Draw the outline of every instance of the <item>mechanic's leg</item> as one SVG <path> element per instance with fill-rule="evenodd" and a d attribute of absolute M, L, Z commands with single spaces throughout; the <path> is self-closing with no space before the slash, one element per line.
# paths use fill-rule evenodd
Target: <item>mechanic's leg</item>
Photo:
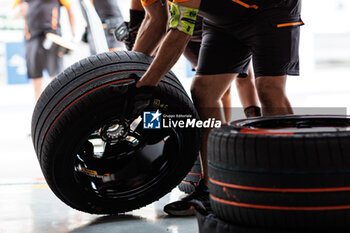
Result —
<path fill-rule="evenodd" d="M 246 108 L 250 106 L 258 106 L 260 105 L 257 92 L 255 85 L 255 80 L 254 75 L 251 67 L 250 66 L 248 74 L 248 77 L 244 78 L 238 78 L 235 80 L 240 100 L 243 107 L 244 108 Z"/>
<path fill-rule="evenodd" d="M 152 4 L 148 6 L 144 7 L 146 12 L 146 15 L 139 29 L 133 50 L 134 51 L 141 52 L 148 55 L 153 55 L 158 47 L 160 42 L 161 42 L 167 31 L 168 22 L 169 18 L 169 8 L 167 4 L 163 5 L 162 1 L 157 1 Z"/>
<path fill-rule="evenodd" d="M 37 78 L 33 78 L 32 80 L 34 89 L 35 100 L 37 101 L 39 98 L 42 92 L 42 84 L 43 80 L 42 82 L 43 78 L 41 77 Z"/>
<path fill-rule="evenodd" d="M 245 111 L 246 117 L 249 117 L 260 116 L 260 111 L 259 107 L 260 105 L 257 92 L 255 85 L 255 80 L 253 70 L 251 65 L 250 65 L 248 73 L 248 77 L 244 78 L 236 78 L 236 80 L 235 80 L 238 93 L 241 103 Z M 251 111 L 249 111 L 248 107 L 249 108 L 255 108 Z"/>
<path fill-rule="evenodd" d="M 287 75 L 282 76 L 261 76 L 256 79 L 256 85 L 260 101 L 262 106 L 262 110 L 263 116 L 281 115 L 294 114 L 290 103 L 287 97 L 285 88 L 286 86 Z"/>
<path fill-rule="evenodd" d="M 213 118 L 225 122 L 225 117 L 221 109 L 222 107 L 222 103 L 221 99 L 230 86 L 232 81 L 238 74 L 221 74 L 219 75 L 206 75 L 196 76 L 193 81 L 191 89 L 192 97 L 193 101 L 201 119 L 206 120 L 209 118 Z M 210 129 L 202 131 L 201 158 L 203 176 L 206 186 L 208 182 L 208 175 L 207 152 L 207 142 L 208 136 Z"/>
<path fill-rule="evenodd" d="M 221 100 L 223 107 L 225 119 L 226 122 L 229 122 L 231 120 L 232 108 L 231 91 L 231 84 L 224 94 Z"/>

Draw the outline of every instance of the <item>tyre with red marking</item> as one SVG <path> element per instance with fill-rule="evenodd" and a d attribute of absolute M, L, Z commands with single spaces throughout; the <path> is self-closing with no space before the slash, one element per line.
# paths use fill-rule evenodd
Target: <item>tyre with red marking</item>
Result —
<path fill-rule="evenodd" d="M 197 156 L 199 147 L 199 130 L 194 128 L 177 128 L 171 127 L 156 129 L 143 129 L 143 116 L 126 119 L 124 115 L 127 101 L 127 94 L 135 80 L 129 74 L 136 74 L 140 77 L 148 68 L 152 58 L 140 53 L 121 51 L 105 53 L 90 57 L 78 62 L 67 69 L 51 82 L 40 97 L 34 111 L 32 119 L 32 137 L 35 150 L 43 173 L 48 184 L 55 195 L 68 205 L 81 211 L 97 214 L 115 214 L 133 210 L 154 202 L 172 190 L 185 176 L 191 168 Z M 197 112 L 182 86 L 173 73 L 169 72 L 157 87 L 150 104 L 145 110 L 148 114 L 155 114 L 160 123 L 159 112 L 165 114 L 178 114 L 198 118 Z"/>
<path fill-rule="evenodd" d="M 301 116 L 289 116 L 267 117 L 235 121 L 219 129 L 212 130 L 209 137 L 208 146 L 209 187 L 212 207 L 217 216 L 229 222 L 260 227 L 299 228 L 319 228 L 350 227 L 350 203 L 350 118 L 346 116 L 316 115 L 305 115 Z"/>

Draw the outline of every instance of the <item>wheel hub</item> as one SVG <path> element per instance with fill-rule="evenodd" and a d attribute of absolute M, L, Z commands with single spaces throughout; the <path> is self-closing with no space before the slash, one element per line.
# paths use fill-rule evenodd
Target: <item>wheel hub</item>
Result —
<path fill-rule="evenodd" d="M 118 122 L 116 123 L 110 124 L 105 126 L 100 129 L 99 133 L 102 139 L 106 142 L 112 142 L 116 143 L 120 141 L 125 139 L 130 129 L 129 129 L 128 125 L 124 122 Z"/>

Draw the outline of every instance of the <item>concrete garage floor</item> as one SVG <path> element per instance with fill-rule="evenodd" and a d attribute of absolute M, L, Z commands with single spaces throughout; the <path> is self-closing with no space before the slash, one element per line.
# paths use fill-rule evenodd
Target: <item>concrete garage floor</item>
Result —
<path fill-rule="evenodd" d="M 149 232 L 166 233 L 191 233 L 198 232 L 197 223 L 195 217 L 178 218 L 168 217 L 162 210 L 163 206 L 169 201 L 173 193 L 164 197 L 159 201 L 141 209 L 118 216 L 100 216 L 83 213 L 72 209 L 57 199 L 46 185 L 42 184 L 23 184 L 1 185 L 0 198 L 0 204 L 1 208 L 0 217 L 0 233 L 11 233 L 15 232 L 24 233 L 34 233 L 49 232 L 62 233 L 66 232 L 75 233 L 107 233 L 111 232 L 116 233 L 122 233 L 126 232 L 133 233 L 145 233 Z"/>
<path fill-rule="evenodd" d="M 164 205 L 177 199 L 182 194 L 177 188 L 157 202 L 141 209 L 118 216 L 100 216 L 83 213 L 72 209 L 56 198 L 46 184 L 41 173 L 31 142 L 30 133 L 31 114 L 34 107 L 32 85 L 7 85 L 0 83 L 0 191 L 0 233 L 64 233 L 68 232 L 121 233 L 153 232 L 162 233 L 198 233 L 197 221 L 195 217 L 177 218 L 167 216 L 162 210 Z M 349 107 L 350 88 L 349 81 L 350 68 L 332 68 L 326 67 L 305 78 L 289 78 L 288 93 L 294 106 L 307 107 Z M 313 110 L 306 108 L 303 113 Z M 235 98 L 234 103 L 239 106 L 238 102 Z"/>

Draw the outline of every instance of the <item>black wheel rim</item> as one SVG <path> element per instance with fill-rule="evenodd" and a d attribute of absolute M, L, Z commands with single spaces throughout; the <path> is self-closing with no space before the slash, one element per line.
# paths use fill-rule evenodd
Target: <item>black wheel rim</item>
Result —
<path fill-rule="evenodd" d="M 142 122 L 131 132 L 121 134 L 125 140 L 110 142 L 103 138 L 100 131 L 108 125 L 120 124 L 119 120 L 113 120 L 94 130 L 83 144 L 79 148 L 74 160 L 74 179 L 86 192 L 102 198 L 121 198 L 132 199 L 159 183 L 163 178 L 171 173 L 173 168 L 177 162 L 176 158 L 182 149 L 182 137 L 180 133 L 172 128 L 157 130 L 144 130 L 142 127 Z"/>

